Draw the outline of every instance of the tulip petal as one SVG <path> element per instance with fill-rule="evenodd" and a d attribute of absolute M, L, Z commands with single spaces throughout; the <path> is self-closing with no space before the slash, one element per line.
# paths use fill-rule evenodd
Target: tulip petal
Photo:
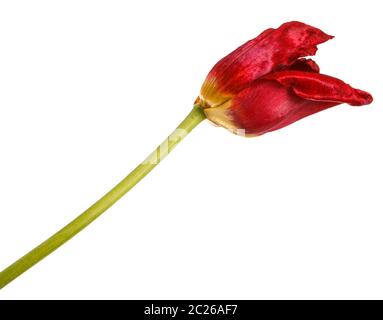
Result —
<path fill-rule="evenodd" d="M 326 75 L 308 72 L 296 71 L 283 71 L 272 73 L 263 78 L 276 81 L 282 85 L 293 90 L 296 95 L 307 100 L 324 101 L 328 101 L 340 103 L 347 103 L 354 106 L 359 106 L 371 103 L 373 99 L 370 94 L 361 90 L 352 88 L 351 86 L 336 78 Z"/>
<path fill-rule="evenodd" d="M 340 80 L 332 77 L 312 72 L 292 71 L 282 71 L 270 74 L 253 82 L 251 86 L 243 90 L 231 100 L 230 112 L 226 112 L 230 117 L 231 122 L 236 128 L 241 129 L 249 136 L 259 135 L 282 128 L 302 118 L 343 103 L 348 103 L 352 105 L 362 105 L 372 103 L 372 96 L 368 93 L 352 87 Z"/>
<path fill-rule="evenodd" d="M 306 100 L 299 97 L 279 83 L 271 80 L 261 79 L 254 82 L 253 85 L 240 92 L 231 102 L 230 117 L 236 127 L 243 130 L 247 136 L 251 136 L 260 135 L 278 129 L 291 123 L 303 117 L 320 111 L 332 106 L 336 105 L 336 103 L 320 102 Z M 300 110 L 305 110 L 306 114 L 299 115 Z"/>
<path fill-rule="evenodd" d="M 213 68 L 208 75 L 206 80 L 201 89 L 201 98 L 211 105 L 218 104 L 224 101 L 227 97 L 235 94 L 247 87 L 249 83 L 261 77 L 266 74 L 276 70 L 280 70 L 290 65 L 298 58 L 316 54 L 317 49 L 317 45 L 333 38 L 319 29 L 300 22 L 287 22 L 276 29 L 268 29 L 255 39 L 249 41 L 219 61 Z"/>

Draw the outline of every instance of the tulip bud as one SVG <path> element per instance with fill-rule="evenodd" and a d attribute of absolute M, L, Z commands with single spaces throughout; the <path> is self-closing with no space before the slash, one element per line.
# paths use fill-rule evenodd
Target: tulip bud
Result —
<path fill-rule="evenodd" d="M 316 54 L 318 44 L 325 42 L 333 37 L 318 29 L 300 22 L 288 22 L 275 29 L 268 29 L 256 38 L 247 42 L 219 61 L 209 73 L 202 87 L 196 102 L 202 107 L 207 118 L 216 124 L 235 132 L 239 130 L 247 136 L 255 136 L 282 128 L 300 119 L 318 112 L 343 103 L 347 103 L 354 106 L 359 106 L 371 103 L 373 99 L 369 93 L 353 88 L 339 79 L 325 75 L 319 73 L 319 67 L 313 60 L 302 58 Z"/>

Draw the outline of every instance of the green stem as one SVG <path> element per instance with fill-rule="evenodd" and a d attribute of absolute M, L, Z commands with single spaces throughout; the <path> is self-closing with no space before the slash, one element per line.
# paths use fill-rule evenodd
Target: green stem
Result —
<path fill-rule="evenodd" d="M 0 289 L 2 288 L 40 261 L 73 237 L 97 218 L 115 203 L 149 173 L 185 136 L 205 118 L 203 111 L 197 104 L 193 109 L 168 138 L 127 176 L 112 189 L 79 216 L 45 241 L 5 269 L 0 274 Z"/>

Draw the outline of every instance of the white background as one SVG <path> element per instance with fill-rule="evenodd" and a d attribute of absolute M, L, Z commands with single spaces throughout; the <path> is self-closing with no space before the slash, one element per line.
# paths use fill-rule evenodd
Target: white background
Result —
<path fill-rule="evenodd" d="M 252 139 L 240 138 L 205 121 L 157 168 L 125 197 L 86 230 L 1 291 L 0 299 L 33 298 L 209 299 L 383 298 L 383 206 L 382 202 L 383 170 L 382 136 L 383 132 L 381 37 L 383 25 L 379 1 L 324 1 L 312 3 L 304 1 L 0 1 L 0 269 L 4 268 L 79 214 L 134 168 L 188 113 L 206 74 L 217 60 L 268 27 L 277 27 L 285 21 L 300 20 L 320 28 L 337 38 L 321 46 L 316 59 L 325 73 L 337 76 L 356 87 L 372 92 L 375 99 L 373 105 L 358 108 L 344 105 L 305 119 L 282 130 Z"/>

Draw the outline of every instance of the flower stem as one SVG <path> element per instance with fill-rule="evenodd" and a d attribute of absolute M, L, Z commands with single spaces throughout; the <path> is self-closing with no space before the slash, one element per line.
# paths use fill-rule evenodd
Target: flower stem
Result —
<path fill-rule="evenodd" d="M 203 111 L 197 104 L 193 109 L 168 138 L 128 175 L 122 180 L 112 189 L 96 202 L 80 215 L 52 236 L 8 267 L 0 273 L 0 289 L 5 286 L 58 248 L 78 233 L 96 219 L 131 189 L 151 171 L 185 136 L 205 118 Z"/>

